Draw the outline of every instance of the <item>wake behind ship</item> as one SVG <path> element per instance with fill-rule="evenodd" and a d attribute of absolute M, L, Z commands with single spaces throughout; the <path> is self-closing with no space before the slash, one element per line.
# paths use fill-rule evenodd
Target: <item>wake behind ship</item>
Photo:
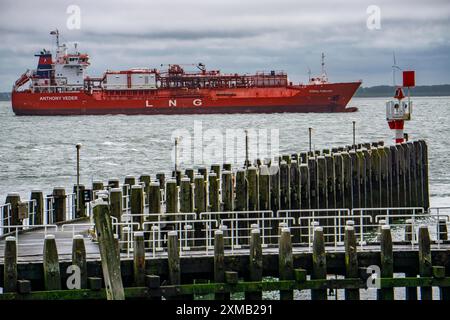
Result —
<path fill-rule="evenodd" d="M 37 70 L 28 70 L 15 82 L 12 92 L 12 107 L 15 115 L 91 115 L 114 114 L 201 114 L 224 113 L 333 112 L 354 112 L 357 108 L 346 108 L 349 101 L 362 82 L 330 83 L 324 71 L 322 55 L 322 76 L 311 79 L 308 84 L 294 84 L 288 80 L 287 74 L 279 71 L 259 72 L 251 75 L 243 74 L 223 74 L 218 70 L 207 70 L 201 63 L 196 66 L 199 70 L 192 72 L 185 71 L 182 66 L 176 64 L 170 65 L 164 70 L 141 68 L 122 71 L 106 71 L 101 78 L 85 76 L 85 71 L 90 64 L 88 55 L 78 52 L 76 45 L 74 52 L 69 53 L 66 44 L 59 44 L 59 34 L 57 30 L 51 32 L 56 38 L 57 47 L 54 61 L 50 51 L 44 50 L 35 55 L 39 58 Z"/>

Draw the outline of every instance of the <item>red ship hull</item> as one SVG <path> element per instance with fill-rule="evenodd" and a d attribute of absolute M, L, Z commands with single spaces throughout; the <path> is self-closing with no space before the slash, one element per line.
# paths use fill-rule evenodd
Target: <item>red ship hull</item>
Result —
<path fill-rule="evenodd" d="M 43 93 L 34 93 L 27 91 L 13 91 L 12 96 L 12 107 L 15 115 L 93 115 L 116 114 L 183 114 L 272 113 L 291 112 L 295 113 L 318 112 L 349 112 L 356 111 L 356 108 L 346 108 L 347 104 L 361 83 L 356 81 L 348 83 L 330 83 L 313 85 L 263 88 L 244 88 L 187 90 L 161 89 L 157 90 L 109 91 L 104 90 L 91 93 L 83 92 Z"/>

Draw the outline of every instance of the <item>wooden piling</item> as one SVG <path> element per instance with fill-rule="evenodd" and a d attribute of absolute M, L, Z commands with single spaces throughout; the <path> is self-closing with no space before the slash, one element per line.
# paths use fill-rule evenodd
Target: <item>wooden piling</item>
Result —
<path fill-rule="evenodd" d="M 262 281 L 263 269 L 263 255 L 262 251 L 261 238 L 259 229 L 252 229 L 250 235 L 250 243 L 249 266 L 249 281 Z M 245 297 L 246 300 L 262 300 L 262 292 L 246 292 Z"/>
<path fill-rule="evenodd" d="M 133 216 L 131 221 L 139 223 L 140 225 L 139 227 L 135 226 L 133 226 L 133 230 L 139 230 L 142 228 L 144 209 L 144 191 L 142 185 L 132 185 L 131 189 L 130 202 L 130 211 Z"/>
<path fill-rule="evenodd" d="M 83 235 L 73 235 L 72 252 L 72 264 L 78 267 L 80 271 L 80 289 L 87 289 L 87 267 L 86 252 Z"/>
<path fill-rule="evenodd" d="M 327 272 L 327 268 L 325 248 L 323 229 L 322 227 L 317 227 L 314 229 L 313 244 L 313 252 L 312 259 L 313 265 L 311 279 L 326 279 Z M 311 291 L 311 296 L 312 300 L 327 300 L 327 289 L 316 289 Z"/>
<path fill-rule="evenodd" d="M 300 202 L 301 198 L 300 191 L 300 171 L 299 166 L 297 160 L 292 159 L 294 160 L 291 160 L 290 169 L 290 208 L 293 209 L 300 209 Z M 298 213 L 293 213 L 294 217 L 298 218 Z"/>
<path fill-rule="evenodd" d="M 326 154 L 325 157 L 326 166 L 327 178 L 327 208 L 343 208 L 341 207 L 336 207 L 336 178 L 334 160 L 334 156 L 333 158 L 331 154 Z"/>
<path fill-rule="evenodd" d="M 214 172 L 216 175 L 216 177 L 220 178 L 221 174 L 221 168 L 220 164 L 212 164 L 211 167 L 211 172 Z"/>
<path fill-rule="evenodd" d="M 164 183 L 166 183 L 165 174 L 164 172 L 158 172 L 156 175 L 156 179 L 159 181 L 160 189 L 164 189 L 166 184 Z"/>
<path fill-rule="evenodd" d="M 352 162 L 350 156 L 348 152 L 341 152 L 341 153 L 343 160 L 343 179 L 344 201 L 344 208 L 352 209 L 353 207 L 353 199 L 352 176 Z"/>
<path fill-rule="evenodd" d="M 122 198 L 123 200 L 122 193 L 122 189 L 120 188 L 113 188 L 111 189 L 110 190 L 110 212 L 111 216 L 116 218 L 118 222 L 121 222 L 121 218 L 123 210 L 123 206 L 122 208 L 123 203 Z"/>
<path fill-rule="evenodd" d="M 391 179 L 391 201 L 390 203 L 392 207 L 399 207 L 399 163 L 398 150 L 396 146 L 395 145 L 389 147 L 390 151 L 390 157 Z"/>
<path fill-rule="evenodd" d="M 235 202 L 235 210 L 238 211 L 247 211 L 248 199 L 247 180 L 245 175 L 246 175 L 245 169 L 239 168 L 236 172 L 236 182 L 235 189 L 236 193 Z"/>
<path fill-rule="evenodd" d="M 177 184 L 175 179 L 169 179 L 166 183 L 166 213 L 175 214 L 179 212 L 178 205 L 178 193 Z M 174 215 L 172 215 L 167 217 L 167 221 L 172 221 L 176 220 L 177 217 Z M 173 227 L 173 225 L 170 226 Z"/>
<path fill-rule="evenodd" d="M 195 170 L 192 168 L 187 168 L 186 170 L 185 168 L 185 173 L 186 177 L 188 177 L 189 178 L 191 183 L 193 183 L 193 179 L 195 174 Z"/>
<path fill-rule="evenodd" d="M 197 219 L 200 220 L 200 215 L 202 212 L 206 212 L 207 204 L 207 198 L 205 178 L 203 175 L 195 175 L 194 178 L 194 210 L 196 214 Z M 196 223 L 194 226 L 194 236 L 198 239 L 203 237 L 202 230 L 204 228 L 202 224 Z M 201 245 L 201 241 L 197 240 L 195 245 Z"/>
<path fill-rule="evenodd" d="M 45 290 L 61 290 L 61 282 L 59 262 L 58 254 L 55 240 L 55 236 L 53 234 L 49 234 L 45 236 L 43 254 L 43 262 L 44 280 L 44 284 Z"/>
<path fill-rule="evenodd" d="M 153 181 L 150 185 L 149 192 L 149 220 L 151 221 L 155 221 L 154 216 L 161 213 L 161 197 L 160 186 L 159 182 L 158 182 Z"/>
<path fill-rule="evenodd" d="M 350 150 L 349 153 L 350 158 L 351 162 L 351 174 L 352 196 L 352 208 L 361 208 L 360 187 L 360 174 L 359 159 L 357 155 L 355 150 Z"/>
<path fill-rule="evenodd" d="M 343 158 L 341 154 L 339 153 L 333 153 L 332 157 L 333 157 L 334 168 L 335 180 L 334 186 L 335 194 L 335 208 L 345 208 L 345 204 L 344 183 L 344 175 Z"/>
<path fill-rule="evenodd" d="M 319 205 L 318 188 L 318 178 L 317 165 L 317 161 L 315 157 L 309 157 L 308 160 L 309 177 L 310 181 L 309 185 L 310 187 L 309 193 L 310 197 L 310 208 L 313 209 L 317 209 L 321 206 Z"/>
<path fill-rule="evenodd" d="M 224 170 L 222 171 L 231 171 L 232 169 L 231 163 L 223 163 L 222 169 Z"/>
<path fill-rule="evenodd" d="M 66 195 L 65 188 L 63 187 L 55 187 L 53 190 L 53 197 L 54 201 L 53 205 L 54 213 L 54 222 L 58 222 L 65 221 L 66 219 Z"/>
<path fill-rule="evenodd" d="M 125 176 L 124 180 L 124 184 L 126 184 L 130 186 L 130 187 L 136 184 L 136 180 L 135 176 L 130 175 L 126 175 L 128 176 Z"/>
<path fill-rule="evenodd" d="M 232 175 L 231 171 L 227 170 L 223 170 L 225 171 L 222 171 L 222 195 L 223 211 L 233 211 L 234 207 L 233 190 L 233 186 Z"/>
<path fill-rule="evenodd" d="M 431 247 L 430 249 L 431 242 L 428 227 L 424 225 L 419 227 L 418 239 L 419 251 L 419 271 L 420 277 L 432 277 L 432 266 Z M 421 286 L 420 289 L 421 296 L 421 300 L 432 300 L 432 287 Z"/>
<path fill-rule="evenodd" d="M 134 269 L 133 267 L 134 273 L 134 286 L 141 287 L 145 285 L 145 274 L 146 276 L 145 270 L 146 266 L 145 259 L 145 255 L 144 236 L 143 232 L 134 232 L 134 244 L 133 257 L 134 265 L 133 263 Z"/>
<path fill-rule="evenodd" d="M 372 197 L 372 159 L 370 151 L 366 149 L 362 150 L 364 161 L 364 169 L 365 169 L 363 174 L 365 175 L 364 187 L 365 191 L 365 203 L 364 207 L 367 208 L 373 208 Z"/>
<path fill-rule="evenodd" d="M 209 198 L 209 211 L 213 212 L 217 212 L 220 211 L 220 195 L 219 191 L 220 185 L 220 175 L 218 175 L 214 172 L 211 172 L 208 177 L 208 186 L 209 190 L 208 194 Z M 219 166 L 219 173 L 220 171 L 220 164 Z"/>
<path fill-rule="evenodd" d="M 108 300 L 123 300 L 125 299 L 120 267 L 119 252 L 117 251 L 117 247 L 115 243 L 111 220 L 108 206 L 103 200 L 97 200 L 94 204 L 93 209 L 93 213 L 100 253 L 106 294 Z"/>
<path fill-rule="evenodd" d="M 73 187 L 74 199 L 73 199 L 75 206 L 75 218 L 85 217 L 86 215 L 86 205 L 84 201 L 84 196 L 85 186 L 81 184 L 77 186 L 76 183 Z M 33 197 L 33 192 L 32 195 Z"/>
<path fill-rule="evenodd" d="M 168 234 L 168 242 L 167 246 L 168 256 L 168 269 L 169 281 L 171 285 L 177 285 L 181 284 L 181 274 L 180 263 L 178 243 L 178 237 L 176 231 L 170 231 Z"/>
<path fill-rule="evenodd" d="M 289 228 L 282 228 L 279 240 L 279 280 L 293 280 L 294 278 L 293 262 L 292 249 L 291 234 Z M 280 300 L 293 300 L 293 290 L 280 290 Z"/>
<path fill-rule="evenodd" d="M 16 292 L 17 286 L 18 275 L 17 268 L 17 254 L 16 237 L 9 236 L 5 240 L 4 255 L 4 259 L 3 282 L 3 292 L 5 293 L 12 292 Z"/>
<path fill-rule="evenodd" d="M 248 210 L 251 211 L 255 211 L 259 210 L 259 177 L 257 168 L 253 166 L 251 166 L 247 168 L 246 176 L 248 185 Z"/>
<path fill-rule="evenodd" d="M 422 166 L 421 164 L 422 169 L 421 178 L 422 182 L 423 196 L 423 206 L 425 210 L 428 210 L 429 206 L 429 175 L 428 154 L 428 148 L 426 142 L 423 140 L 419 140 L 421 147 L 421 156 L 422 154 L 421 160 Z"/>
<path fill-rule="evenodd" d="M 273 164 L 269 167 L 270 181 L 270 194 L 271 198 L 270 202 L 271 204 L 271 209 L 274 213 L 278 211 L 280 208 L 280 172 L 279 167 L 277 164 Z"/>
<path fill-rule="evenodd" d="M 34 224 L 37 225 L 42 225 L 44 221 L 44 201 L 43 192 L 40 190 L 32 190 L 31 193 L 30 199 L 35 201 L 35 205 L 34 209 L 35 211 Z M 80 208 L 85 208 L 85 207 L 84 202 L 85 201 L 80 200 Z M 85 213 L 85 209 L 83 210 L 80 211 Z M 82 206 L 81 202 L 83 202 Z"/>
<path fill-rule="evenodd" d="M 355 279 L 359 277 L 359 272 L 357 254 L 357 245 L 356 241 L 355 230 L 353 226 L 347 225 L 345 228 L 344 244 L 345 246 L 345 277 Z M 359 289 L 345 289 L 345 300 L 359 300 L 360 296 Z"/>
<path fill-rule="evenodd" d="M 181 179 L 180 184 L 180 212 L 183 213 L 190 213 L 194 212 L 194 203 L 193 190 L 190 178 L 186 177 Z"/>
<path fill-rule="evenodd" d="M 269 168 L 265 165 L 261 165 L 259 168 L 259 206 L 260 210 L 270 210 L 270 175 Z"/>
<path fill-rule="evenodd" d="M 385 208 L 389 207 L 390 200 L 389 197 L 390 190 L 389 189 L 389 179 L 388 172 L 389 162 L 388 155 L 385 151 L 385 147 L 379 146 L 378 149 L 378 153 L 380 160 L 380 207 Z"/>
<path fill-rule="evenodd" d="M 103 181 L 99 180 L 94 180 L 92 183 L 92 189 L 95 195 L 95 191 L 99 191 L 104 189 L 104 186 Z M 94 199 L 96 199 L 95 196 Z"/>
<path fill-rule="evenodd" d="M 117 178 L 112 178 L 108 180 L 108 185 L 109 189 L 115 188 L 119 188 L 120 186 L 120 180 Z"/>
<path fill-rule="evenodd" d="M 280 209 L 284 210 L 289 209 L 291 208 L 290 199 L 290 165 L 284 160 L 282 160 L 280 164 Z"/>
<path fill-rule="evenodd" d="M 393 257 L 393 250 L 392 241 L 391 230 L 389 225 L 382 225 L 381 230 L 380 242 L 381 246 L 380 252 L 381 268 L 381 278 L 393 278 L 393 268 L 394 264 Z M 378 300 L 394 300 L 394 292 L 393 288 L 384 288 L 377 290 Z"/>
<path fill-rule="evenodd" d="M 224 252 L 224 236 L 222 230 L 216 230 L 214 234 L 214 282 L 219 283 L 225 283 L 225 275 Z M 230 293 L 215 293 L 215 300 L 230 300 Z"/>

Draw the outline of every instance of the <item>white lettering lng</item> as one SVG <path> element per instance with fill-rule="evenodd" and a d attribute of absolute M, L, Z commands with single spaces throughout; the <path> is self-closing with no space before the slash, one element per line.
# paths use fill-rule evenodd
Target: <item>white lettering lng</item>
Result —
<path fill-rule="evenodd" d="M 41 99 L 39 100 L 44 101 L 59 101 L 63 100 L 67 101 L 74 100 L 78 100 L 78 96 L 43 96 L 39 98 Z"/>

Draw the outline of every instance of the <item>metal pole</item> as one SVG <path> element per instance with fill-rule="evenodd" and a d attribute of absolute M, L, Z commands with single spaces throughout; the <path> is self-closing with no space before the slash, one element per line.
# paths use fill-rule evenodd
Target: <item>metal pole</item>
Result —
<path fill-rule="evenodd" d="M 356 140 L 355 136 L 356 128 L 356 121 L 352 121 L 353 123 L 353 145 L 356 150 Z"/>
<path fill-rule="evenodd" d="M 79 190 L 80 180 L 80 151 L 81 145 L 79 142 L 77 145 L 76 143 L 77 157 L 77 192 L 76 196 L 77 202 L 77 208 L 76 213 L 77 211 L 77 217 L 80 217 L 80 194 Z"/>
<path fill-rule="evenodd" d="M 310 127 L 308 128 L 309 132 L 309 150 L 311 153 L 312 149 L 312 128 Z"/>
<path fill-rule="evenodd" d="M 249 166 L 248 148 L 248 130 L 245 130 L 245 144 L 246 154 L 245 167 L 248 168 Z"/>
<path fill-rule="evenodd" d="M 175 171 L 175 179 L 177 176 L 177 164 L 178 152 L 177 148 L 178 150 L 178 138 L 175 138 L 175 169 L 174 167 Z"/>

